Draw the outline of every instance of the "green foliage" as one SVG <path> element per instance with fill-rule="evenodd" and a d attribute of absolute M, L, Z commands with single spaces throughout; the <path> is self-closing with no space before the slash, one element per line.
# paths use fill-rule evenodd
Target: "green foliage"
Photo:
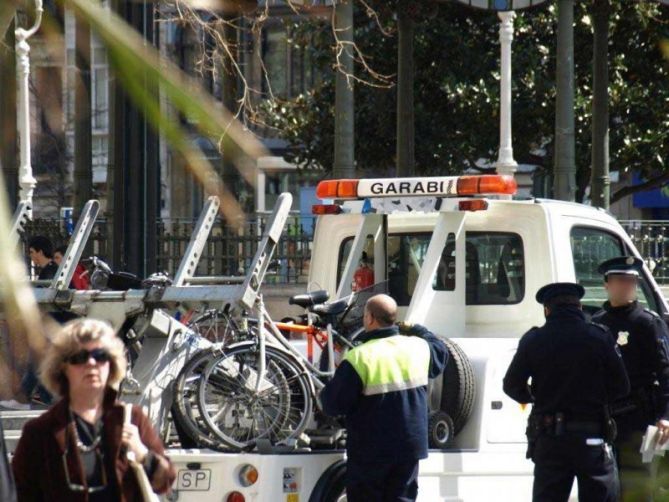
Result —
<path fill-rule="evenodd" d="M 452 173 L 460 171 L 482 157 L 495 160 L 498 143 L 499 77 L 498 18 L 492 13 L 468 9 L 456 3 L 443 3 L 436 12 L 418 16 L 415 41 L 416 166 L 419 173 Z M 661 40 L 669 38 L 669 8 L 650 2 L 611 0 L 610 33 L 610 144 L 612 170 L 640 170 L 649 177 L 664 169 L 669 153 L 669 129 L 666 108 L 669 98 L 667 63 L 660 50 Z M 556 23 L 556 6 L 552 3 L 518 14 L 513 48 L 513 121 L 514 153 L 518 161 L 538 164 L 551 171 L 554 130 Z M 294 147 L 287 156 L 301 165 L 320 165 L 327 169 L 332 167 L 334 120 L 334 79 L 332 41 L 319 24 L 302 24 L 304 32 L 320 32 L 319 42 L 307 46 L 322 63 L 323 81 L 319 87 L 289 102 L 273 103 L 267 107 L 269 120 Z M 356 157 L 358 168 L 379 172 L 393 172 L 395 151 L 395 88 L 355 84 Z M 575 106 L 578 179 L 581 193 L 589 178 L 591 132 L 592 52 L 591 2 L 577 2 L 575 13 Z M 396 70 L 395 4 L 378 0 L 369 4 L 377 10 L 385 34 L 361 7 L 356 12 L 356 42 L 375 70 L 382 74 L 394 74 Z M 356 71 L 364 78 L 364 69 L 358 64 Z M 537 149 L 543 149 L 546 154 L 536 155 Z"/>

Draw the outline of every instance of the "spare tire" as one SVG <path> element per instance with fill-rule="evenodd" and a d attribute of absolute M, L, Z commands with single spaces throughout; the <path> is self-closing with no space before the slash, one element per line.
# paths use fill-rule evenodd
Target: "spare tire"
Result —
<path fill-rule="evenodd" d="M 453 419 L 455 435 L 459 433 L 464 427 L 472 412 L 476 393 L 476 383 L 473 368 L 467 356 L 459 345 L 448 339 L 443 339 L 449 353 L 449 358 L 443 376 L 443 381 L 441 401 L 441 410 L 447 413 Z"/>

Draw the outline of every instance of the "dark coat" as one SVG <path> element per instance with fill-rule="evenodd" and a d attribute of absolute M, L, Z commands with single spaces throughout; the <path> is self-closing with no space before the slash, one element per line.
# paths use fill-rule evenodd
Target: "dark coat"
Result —
<path fill-rule="evenodd" d="M 428 412 L 427 379 L 436 377 L 444 371 L 449 355 L 446 345 L 436 336 L 422 326 L 414 325 L 411 334 L 424 340 L 429 349 L 429 357 L 423 370 L 425 384 L 408 386 L 372 394 L 365 392 L 365 384 L 356 369 L 348 360 L 344 360 L 337 369 L 334 376 L 321 392 L 320 397 L 324 412 L 331 416 L 345 415 L 348 434 L 347 447 L 349 466 L 358 463 L 378 463 L 392 464 L 415 461 L 428 456 Z M 378 346 L 366 345 L 374 340 L 389 339 L 398 335 L 398 328 L 394 326 L 370 331 L 360 337 L 362 344 L 353 349 L 358 351 L 377 350 Z M 386 361 L 390 373 L 397 375 L 404 373 L 397 365 L 400 354 L 393 354 L 393 349 L 387 348 L 386 352 L 389 356 Z"/>
<path fill-rule="evenodd" d="M 593 321 L 606 325 L 609 329 L 614 340 L 619 344 L 625 366 L 630 380 L 631 390 L 631 397 L 637 396 L 645 390 L 654 389 L 660 398 L 656 405 L 655 416 L 650 417 L 646 424 L 641 425 L 640 430 L 645 430 L 645 425 L 652 423 L 658 418 L 669 419 L 669 332 L 666 324 L 659 315 L 642 307 L 637 301 L 622 307 L 612 307 L 607 301 L 602 310 L 593 316 Z"/>
<path fill-rule="evenodd" d="M 68 410 L 69 404 L 67 399 L 62 399 L 46 412 L 25 424 L 12 463 L 19 501 L 65 501 L 88 502 L 88 494 L 80 492 L 75 492 L 69 489 L 63 464 L 63 456 L 67 449 L 67 463 L 70 480 L 73 484 L 86 485 L 82 462 L 76 447 L 74 431 L 75 425 Z M 114 500 L 129 502 L 141 500 L 141 493 L 126 457 L 126 451 L 121 444 L 124 415 L 124 405 L 116 400 L 116 392 L 108 391 L 103 406 L 103 437 L 102 446 L 108 483 L 112 490 Z M 151 479 L 154 490 L 158 493 L 165 493 L 170 489 L 175 477 L 174 467 L 164 454 L 162 442 L 154 430 L 148 418 L 139 407 L 133 406 L 131 420 L 138 428 L 141 441 L 156 457 L 157 465 Z"/>
<path fill-rule="evenodd" d="M 604 406 L 629 393 L 629 383 L 620 353 L 607 328 L 587 322 L 582 311 L 575 306 L 558 306 L 550 313 L 544 326 L 532 329 L 520 339 L 517 351 L 504 377 L 503 388 L 505 393 L 520 403 L 534 403 L 534 412 L 541 414 L 566 413 L 569 419 L 579 421 L 599 421 L 602 417 Z"/>

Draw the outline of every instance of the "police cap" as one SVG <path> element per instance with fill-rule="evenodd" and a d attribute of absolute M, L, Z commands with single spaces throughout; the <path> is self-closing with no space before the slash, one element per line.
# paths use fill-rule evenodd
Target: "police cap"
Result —
<path fill-rule="evenodd" d="M 643 261 L 637 257 L 631 256 L 622 256 L 620 257 L 612 258 L 600 264 L 598 268 L 598 272 L 606 277 L 609 275 L 626 275 L 639 276 L 643 266 Z"/>
<path fill-rule="evenodd" d="M 546 285 L 539 289 L 536 295 L 536 301 L 543 305 L 550 303 L 551 299 L 559 297 L 575 297 L 580 300 L 585 295 L 585 289 L 580 284 L 565 282 L 559 282 Z"/>

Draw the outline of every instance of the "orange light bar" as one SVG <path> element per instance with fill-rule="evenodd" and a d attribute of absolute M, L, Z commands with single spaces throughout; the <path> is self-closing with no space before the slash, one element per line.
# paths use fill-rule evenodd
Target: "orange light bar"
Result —
<path fill-rule="evenodd" d="M 462 176 L 458 178 L 457 185 L 457 192 L 459 196 L 486 194 L 500 194 L 513 195 L 517 189 L 517 184 L 513 176 L 505 175 L 476 175 L 474 176 Z"/>
<path fill-rule="evenodd" d="M 473 211 L 488 210 L 488 201 L 484 199 L 471 199 L 469 200 L 463 200 L 459 201 L 459 211 Z"/>
<path fill-rule="evenodd" d="M 342 210 L 341 206 L 334 204 L 317 204 L 312 206 L 312 214 L 316 215 L 335 214 L 341 214 Z"/>
<path fill-rule="evenodd" d="M 469 175 L 465 176 L 429 177 L 367 179 L 355 180 L 349 179 L 321 181 L 318 185 L 316 191 L 317 196 L 322 199 L 357 199 L 383 197 L 414 197 L 421 196 L 454 197 L 481 195 L 512 195 L 516 192 L 517 186 L 515 179 L 511 176 L 505 175 Z"/>
<path fill-rule="evenodd" d="M 316 190 L 317 197 L 321 199 L 338 199 L 357 198 L 357 189 L 359 180 L 349 179 L 342 179 L 340 180 L 326 180 L 319 183 Z"/>

